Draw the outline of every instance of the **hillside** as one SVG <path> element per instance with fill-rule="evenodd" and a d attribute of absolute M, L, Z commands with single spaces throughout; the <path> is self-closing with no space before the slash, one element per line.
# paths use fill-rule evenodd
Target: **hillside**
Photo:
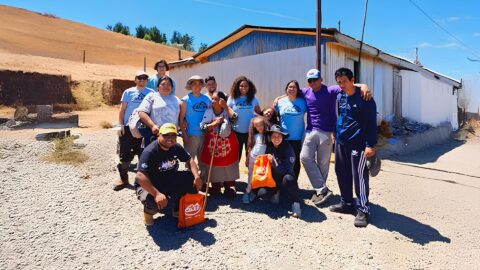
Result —
<path fill-rule="evenodd" d="M 86 50 L 86 62 L 104 65 L 115 65 L 143 67 L 144 56 L 147 58 L 147 69 L 150 69 L 156 59 L 163 58 L 170 62 L 178 59 L 178 52 L 175 48 L 131 37 L 67 20 L 44 15 L 26 10 L 8 6 L 0 5 L 0 52 L 9 54 L 30 55 L 61 59 L 82 62 L 83 50 Z M 182 58 L 191 57 L 195 53 L 182 51 Z"/>

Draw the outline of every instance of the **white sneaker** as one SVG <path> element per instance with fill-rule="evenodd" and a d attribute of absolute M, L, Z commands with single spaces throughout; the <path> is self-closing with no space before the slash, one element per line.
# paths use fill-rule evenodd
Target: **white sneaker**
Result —
<path fill-rule="evenodd" d="M 250 202 L 250 193 L 244 193 L 242 197 L 242 203 L 247 204 L 251 203 Z"/>
<path fill-rule="evenodd" d="M 270 199 L 270 202 L 274 204 L 279 204 L 280 196 L 280 192 L 276 192 Z"/>
<path fill-rule="evenodd" d="M 301 207 L 299 202 L 294 202 L 292 205 L 292 216 L 296 218 L 301 218 Z"/>

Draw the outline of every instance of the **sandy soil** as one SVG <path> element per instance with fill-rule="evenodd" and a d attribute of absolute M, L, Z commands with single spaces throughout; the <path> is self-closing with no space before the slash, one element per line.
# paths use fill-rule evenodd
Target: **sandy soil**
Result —
<path fill-rule="evenodd" d="M 68 20 L 41 15 L 37 13 L 9 6 L 0 5 L 0 49 L 5 52 L 26 55 L 35 55 L 81 62 L 83 58 L 83 50 L 86 50 L 86 62 L 107 65 L 119 65 L 143 67 L 143 59 L 147 56 L 147 66 L 151 67 L 158 58 L 163 58 L 169 61 L 178 60 L 178 49 L 163 45 L 97 28 Z M 193 52 L 181 51 L 184 58 L 192 56 Z"/>
<path fill-rule="evenodd" d="M 34 140 L 34 134 L 45 130 L 0 131 L 0 199 L 3 203 L 0 212 L 0 269 L 74 268 L 91 269 L 150 269 L 160 267 L 170 269 L 311 269 L 328 268 L 381 269 L 413 268 L 418 269 L 471 269 L 480 266 L 480 230 L 477 223 L 480 218 L 480 167 L 477 156 L 480 149 L 480 139 L 476 136 L 466 142 L 452 140 L 416 154 L 383 161 L 383 171 L 371 181 L 372 220 L 366 229 L 358 229 L 353 226 L 354 217 L 331 213 L 328 209 L 315 207 L 308 201 L 310 185 L 303 171 L 300 178 L 301 195 L 305 202 L 302 220 L 289 218 L 287 202 L 277 206 L 259 200 L 250 205 L 242 205 L 240 198 L 245 187 L 246 175 L 242 174 L 241 180 L 237 185 L 239 193 L 233 202 L 218 197 L 209 200 L 206 223 L 185 231 L 179 231 L 170 214 L 156 216 L 155 225 L 146 229 L 142 222 L 142 208 L 132 190 L 111 191 L 111 181 L 118 176 L 115 171 L 115 132 L 98 128 L 97 121 L 115 119 L 116 109 L 111 109 L 82 113 L 81 124 L 90 127 L 77 129 L 82 135 L 77 142 L 86 144 L 84 151 L 91 157 L 86 164 L 78 167 L 45 163 L 42 158 L 50 149 L 50 143 Z M 328 184 L 335 193 L 339 194 L 332 166 Z M 338 194 L 331 203 L 338 201 Z"/>

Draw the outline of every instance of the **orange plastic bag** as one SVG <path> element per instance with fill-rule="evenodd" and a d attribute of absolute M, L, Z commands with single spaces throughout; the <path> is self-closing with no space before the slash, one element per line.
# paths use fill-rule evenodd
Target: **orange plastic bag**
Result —
<path fill-rule="evenodd" d="M 184 228 L 196 225 L 204 222 L 205 220 L 204 209 L 203 204 L 204 206 L 204 195 L 198 194 L 192 194 L 186 193 L 188 194 L 183 195 L 180 200 L 179 207 L 178 228 Z"/>
<path fill-rule="evenodd" d="M 251 187 L 253 189 L 264 187 L 273 188 L 277 186 L 273 178 L 271 169 L 271 165 L 267 155 L 259 155 L 256 159 L 254 165 L 252 174 Z"/>

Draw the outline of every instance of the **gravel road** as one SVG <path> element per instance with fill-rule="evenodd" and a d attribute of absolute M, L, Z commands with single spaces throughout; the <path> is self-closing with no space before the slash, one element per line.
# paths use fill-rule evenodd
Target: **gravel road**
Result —
<path fill-rule="evenodd" d="M 221 198 L 209 199 L 207 210 L 207 222 L 188 230 L 178 231 L 175 220 L 169 214 L 156 216 L 155 225 L 147 229 L 142 223 L 142 207 L 129 188 L 115 193 L 111 188 L 111 182 L 117 175 L 115 169 L 115 134 L 107 129 L 84 134 L 78 141 L 87 145 L 84 150 L 90 157 L 88 162 L 78 167 L 46 163 L 42 158 L 49 150 L 52 144 L 30 138 L 13 136 L 8 130 L 0 132 L 0 250 L 0 269 L 183 269 L 295 269 L 343 268 L 364 269 L 418 268 L 444 269 L 478 269 L 480 264 L 480 167 L 477 156 L 480 151 L 480 140 L 475 138 L 465 143 L 452 141 L 417 154 L 383 161 L 383 170 L 371 183 L 372 220 L 368 228 L 358 229 L 353 226 L 354 217 L 331 213 L 325 208 L 318 209 L 309 202 L 309 183 L 305 173 L 301 173 L 300 184 L 305 202 L 302 219 L 289 218 L 287 203 L 277 206 L 261 201 L 242 206 L 239 193 L 233 202 Z M 339 193 L 332 166 L 328 184 L 337 195 Z M 244 190 L 246 174 L 242 174 L 243 182 L 238 183 L 239 190 Z M 338 201 L 340 197 L 336 196 L 331 203 Z"/>

